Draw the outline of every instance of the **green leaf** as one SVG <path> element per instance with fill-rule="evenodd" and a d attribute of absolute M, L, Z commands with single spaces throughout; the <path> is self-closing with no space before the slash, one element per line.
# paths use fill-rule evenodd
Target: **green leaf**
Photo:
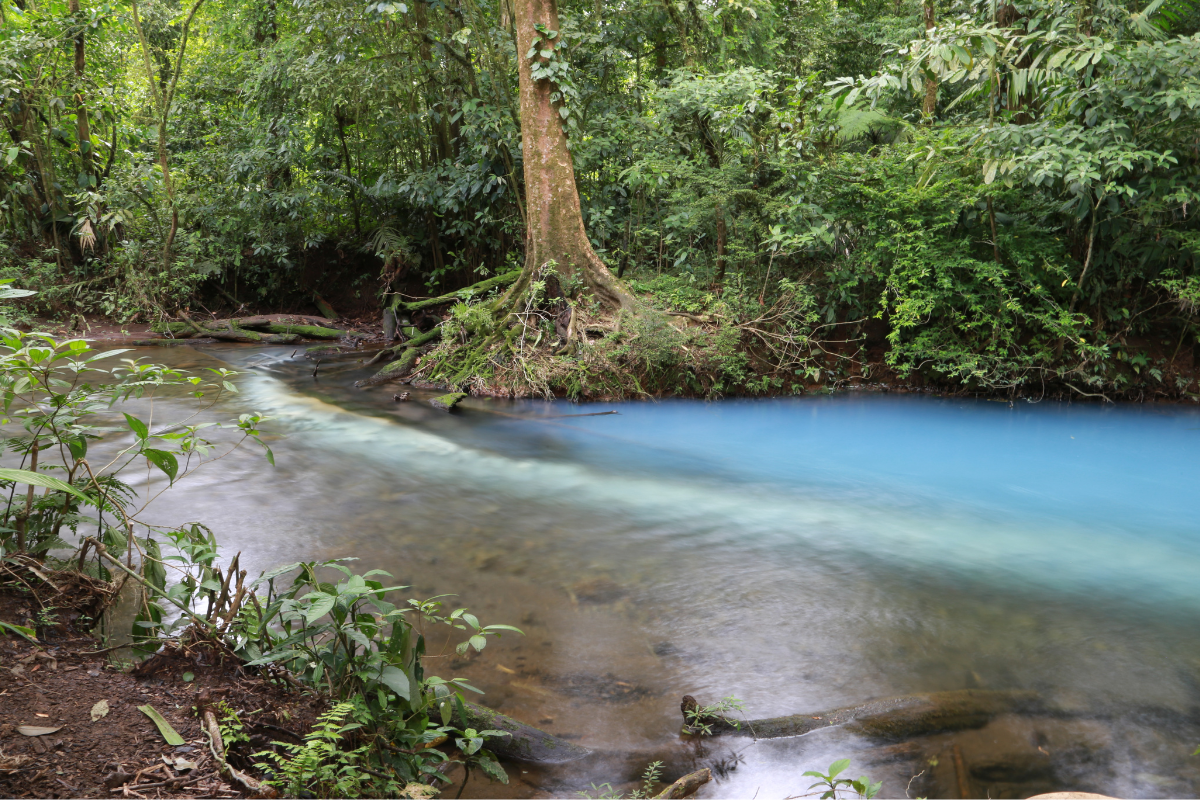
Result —
<path fill-rule="evenodd" d="M 180 735 L 152 706 L 148 705 L 137 707 L 152 720 L 168 745 L 177 746 L 181 746 L 185 744 L 185 740 Z"/>
<path fill-rule="evenodd" d="M 841 759 L 830 764 L 828 777 L 832 778 L 834 777 L 849 767 L 851 762 L 850 759 Z"/>
<path fill-rule="evenodd" d="M 496 761 L 487 757 L 481 757 L 476 762 L 479 768 L 489 777 L 504 784 L 508 784 L 508 777 L 503 767 Z"/>
<path fill-rule="evenodd" d="M 148 460 L 164 472 L 168 477 L 172 484 L 178 471 L 178 462 L 176 456 L 172 453 L 166 451 L 154 449 L 147 449 L 142 452 Z"/>
<path fill-rule="evenodd" d="M 87 439 L 83 435 L 67 441 L 67 444 L 74 460 L 79 461 L 86 457 L 87 449 Z"/>
<path fill-rule="evenodd" d="M 400 669 L 394 666 L 385 666 L 382 671 L 379 680 L 396 694 L 407 701 L 411 699 L 411 685 L 408 676 Z"/>
<path fill-rule="evenodd" d="M 336 600 L 335 596 L 320 592 L 314 592 L 305 596 L 311 603 L 304 613 L 306 621 L 310 624 L 314 623 L 318 619 L 328 613 L 333 607 Z"/>
<path fill-rule="evenodd" d="M 0 480 L 14 481 L 14 482 L 54 489 L 68 493 L 77 497 L 86 502 L 91 503 L 91 499 L 78 489 L 63 481 L 43 474 L 20 469 L 0 468 Z"/>
<path fill-rule="evenodd" d="M 148 436 L 148 426 L 140 420 L 127 413 L 124 414 L 130 429 L 136 434 L 137 438 L 144 441 Z"/>
<path fill-rule="evenodd" d="M 27 627 L 0 621 L 0 631 L 11 631 L 21 636 L 34 643 L 37 642 L 35 630 Z"/>

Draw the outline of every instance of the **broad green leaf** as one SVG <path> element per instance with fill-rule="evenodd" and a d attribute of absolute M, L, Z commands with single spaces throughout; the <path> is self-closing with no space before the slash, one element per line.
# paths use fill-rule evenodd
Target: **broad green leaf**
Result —
<path fill-rule="evenodd" d="M 168 745 L 177 746 L 181 746 L 185 744 L 184 739 L 180 735 L 161 714 L 150 705 L 144 705 L 137 708 L 152 720 Z"/>
<path fill-rule="evenodd" d="M 43 474 L 20 469 L 0 468 L 0 480 L 5 480 L 53 489 L 69 493 L 88 503 L 92 503 L 91 499 L 77 488 L 61 480 Z"/>
<path fill-rule="evenodd" d="M 384 666 L 379 680 L 396 694 L 407 701 L 411 699 L 411 685 L 408 676 L 400 669 L 394 666 Z"/>
<path fill-rule="evenodd" d="M 306 596 L 311 603 L 304 613 L 306 621 L 311 624 L 329 612 L 333 607 L 336 600 L 335 596 L 321 592 L 314 592 Z"/>
<path fill-rule="evenodd" d="M 11 631 L 28 640 L 35 643 L 37 642 L 35 630 L 28 627 L 0 621 L 0 632 L 7 631 Z"/>
<path fill-rule="evenodd" d="M 171 483 L 174 481 L 178 470 L 178 462 L 176 456 L 172 453 L 166 451 L 154 449 L 145 449 L 142 454 L 152 463 L 164 472 L 168 477 Z"/>
<path fill-rule="evenodd" d="M 149 435 L 148 426 L 139 419 L 127 413 L 123 414 L 130 428 L 134 433 L 137 438 L 144 441 Z"/>

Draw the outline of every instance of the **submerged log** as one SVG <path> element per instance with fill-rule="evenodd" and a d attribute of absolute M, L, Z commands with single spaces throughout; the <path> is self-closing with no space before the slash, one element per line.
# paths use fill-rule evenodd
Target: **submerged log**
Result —
<path fill-rule="evenodd" d="M 461 728 L 471 727 L 480 730 L 492 729 L 506 732 L 511 735 L 488 739 L 486 747 L 500 757 L 520 761 L 552 764 L 572 761 L 587 756 L 592 751 L 500 713 L 471 703 L 464 703 L 466 719 L 459 719 L 459 713 L 455 711 L 455 723 Z"/>
<path fill-rule="evenodd" d="M 1042 705 L 1039 695 L 1032 691 L 959 690 L 946 692 L 928 693 L 873 700 L 860 705 L 813 714 L 801 714 L 757 720 L 741 721 L 714 715 L 703 717 L 699 720 L 715 734 L 731 734 L 752 736 L 759 739 L 798 736 L 823 728 L 839 726 L 876 738 L 899 740 L 941 731 L 961 730 L 981 727 L 994 717 L 1006 713 L 1023 713 L 1038 710 Z M 685 733 L 701 733 L 690 712 L 700 708 L 694 698 L 685 695 L 682 705 Z"/>
<path fill-rule="evenodd" d="M 458 301 L 464 301 L 497 287 L 506 286 L 514 282 L 521 275 L 521 270 L 516 270 L 495 276 L 459 290 L 436 297 L 413 301 L 406 303 L 400 302 L 398 297 L 391 307 L 396 312 L 411 312 L 430 307 Z"/>

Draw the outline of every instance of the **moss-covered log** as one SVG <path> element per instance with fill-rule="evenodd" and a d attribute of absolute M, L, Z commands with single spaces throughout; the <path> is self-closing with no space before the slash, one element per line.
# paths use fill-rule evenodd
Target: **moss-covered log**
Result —
<path fill-rule="evenodd" d="M 285 337 L 292 335 L 299 337 L 315 339 L 338 339 L 346 333 L 339 329 L 312 325 L 283 323 L 263 316 L 237 319 L 153 323 L 151 329 L 160 333 L 183 337 L 199 335 L 210 336 L 228 341 L 280 343 L 293 343 L 297 339 L 273 339 L 261 337 L 260 332 Z"/>
<path fill-rule="evenodd" d="M 1038 693 L 1029 691 L 959 690 L 955 691 L 920 694 L 873 700 L 861 705 L 812 714 L 801 714 L 757 720 L 740 721 L 718 716 L 705 717 L 702 722 L 715 734 L 736 734 L 764 738 L 779 738 L 803 735 L 822 728 L 840 726 L 876 738 L 899 740 L 940 731 L 960 730 L 981 727 L 1000 714 L 1036 711 L 1042 706 Z M 682 705 L 685 734 L 698 732 L 688 711 L 699 707 L 694 698 L 685 695 Z"/>
<path fill-rule="evenodd" d="M 339 339 L 347 332 L 341 330 L 317 326 L 272 323 L 261 327 L 261 329 L 274 334 L 296 334 L 304 338 L 323 339 Z"/>
<path fill-rule="evenodd" d="M 471 727 L 477 730 L 490 729 L 508 732 L 508 736 L 495 737 L 488 740 L 487 747 L 500 757 L 520 761 L 552 764 L 573 761 L 589 755 L 589 750 L 500 713 L 471 703 L 465 703 L 466 719 L 459 719 L 459 713 L 455 711 L 455 723 L 463 728 Z"/>
<path fill-rule="evenodd" d="M 420 355 L 419 348 L 437 341 L 442 337 L 442 327 L 436 327 L 427 332 L 377 354 L 367 363 L 374 363 L 390 354 L 399 358 L 380 370 L 373 377 L 359 381 L 358 386 L 372 386 L 404 378 L 412 372 Z"/>
<path fill-rule="evenodd" d="M 400 301 L 399 297 L 393 302 L 392 309 L 399 313 L 409 313 L 422 309 L 453 302 L 465 301 L 498 287 L 511 285 L 521 274 L 521 270 L 516 270 L 495 276 L 459 290 L 435 297 L 405 303 Z"/>

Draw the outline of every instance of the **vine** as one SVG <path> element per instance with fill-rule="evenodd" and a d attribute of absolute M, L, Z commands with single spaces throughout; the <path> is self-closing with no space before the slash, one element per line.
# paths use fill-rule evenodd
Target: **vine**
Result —
<path fill-rule="evenodd" d="M 526 54 L 526 58 L 530 61 L 531 75 L 534 81 L 549 81 L 553 87 L 551 99 L 564 123 L 573 129 L 577 128 L 578 116 L 572 109 L 572 104 L 580 101 L 580 93 L 573 79 L 571 65 L 565 56 L 568 45 L 561 31 L 551 30 L 541 23 L 536 23 L 535 28 L 536 33 Z"/>

